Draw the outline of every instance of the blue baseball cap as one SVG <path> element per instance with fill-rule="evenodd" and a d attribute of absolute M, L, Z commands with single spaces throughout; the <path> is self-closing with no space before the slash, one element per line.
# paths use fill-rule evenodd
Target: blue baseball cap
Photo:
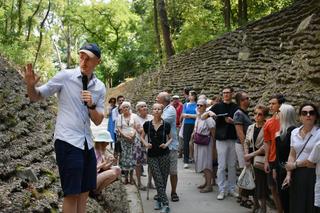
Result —
<path fill-rule="evenodd" d="M 79 53 L 81 52 L 85 53 L 91 58 L 95 57 L 95 56 L 100 59 L 101 55 L 101 51 L 98 45 L 94 43 L 88 43 L 90 44 L 86 44 L 80 48 Z"/>

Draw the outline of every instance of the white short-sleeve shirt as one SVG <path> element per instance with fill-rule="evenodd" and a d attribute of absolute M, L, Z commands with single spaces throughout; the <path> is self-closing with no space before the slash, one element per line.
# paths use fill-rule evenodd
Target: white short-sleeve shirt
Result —
<path fill-rule="evenodd" d="M 308 159 L 311 162 L 316 164 L 316 176 L 315 193 L 315 206 L 320 207 L 320 140 L 315 146 L 312 151 Z"/>
<path fill-rule="evenodd" d="M 299 133 L 302 126 L 293 130 L 291 136 L 291 144 L 290 146 L 295 150 L 297 159 L 296 160 L 300 161 L 307 160 L 316 143 L 320 140 L 320 131 L 318 131 L 318 127 L 315 126 L 304 138 L 301 137 Z M 303 148 L 305 144 L 306 144 L 307 142 L 307 144 L 304 149 Z M 298 156 L 300 152 L 300 156 Z M 302 149 L 304 150 L 301 152 Z"/>

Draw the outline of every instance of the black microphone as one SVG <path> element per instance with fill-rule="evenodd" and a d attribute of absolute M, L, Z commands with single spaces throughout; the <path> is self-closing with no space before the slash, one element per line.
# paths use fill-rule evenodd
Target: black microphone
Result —
<path fill-rule="evenodd" d="M 88 77 L 86 75 L 82 75 L 82 78 L 83 90 L 87 90 L 88 82 Z M 84 105 L 87 105 L 87 102 L 84 101 Z"/>

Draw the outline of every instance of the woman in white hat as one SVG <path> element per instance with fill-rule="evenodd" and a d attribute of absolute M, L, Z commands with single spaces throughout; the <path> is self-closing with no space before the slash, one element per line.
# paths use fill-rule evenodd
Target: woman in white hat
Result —
<path fill-rule="evenodd" d="M 121 174 L 121 169 L 117 166 L 113 166 L 113 165 L 116 161 L 112 154 L 107 155 L 106 148 L 108 144 L 113 142 L 113 141 L 109 132 L 105 130 L 104 131 L 99 133 L 94 137 L 95 145 L 95 147 L 94 145 L 97 162 L 97 186 L 95 192 L 94 190 L 94 194 L 97 194 L 103 189 L 116 180 L 119 175 Z"/>

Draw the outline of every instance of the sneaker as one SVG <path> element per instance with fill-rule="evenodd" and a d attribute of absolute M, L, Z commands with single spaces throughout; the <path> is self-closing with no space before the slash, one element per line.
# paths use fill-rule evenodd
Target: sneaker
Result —
<path fill-rule="evenodd" d="M 160 211 L 160 213 L 169 213 L 170 211 L 170 209 L 168 205 L 166 205 L 162 207 Z"/>
<path fill-rule="evenodd" d="M 157 199 L 154 203 L 154 210 L 160 210 L 162 207 L 161 201 L 160 203 Z"/>
<path fill-rule="evenodd" d="M 186 169 L 190 167 L 189 166 L 188 164 L 184 164 L 184 167 L 182 168 Z"/>
<path fill-rule="evenodd" d="M 222 190 L 221 193 L 220 191 L 217 197 L 218 200 L 223 200 L 225 196 L 225 194 Z"/>
<path fill-rule="evenodd" d="M 230 195 L 236 198 L 240 197 L 239 196 L 239 194 L 235 191 L 230 191 L 229 194 Z"/>

